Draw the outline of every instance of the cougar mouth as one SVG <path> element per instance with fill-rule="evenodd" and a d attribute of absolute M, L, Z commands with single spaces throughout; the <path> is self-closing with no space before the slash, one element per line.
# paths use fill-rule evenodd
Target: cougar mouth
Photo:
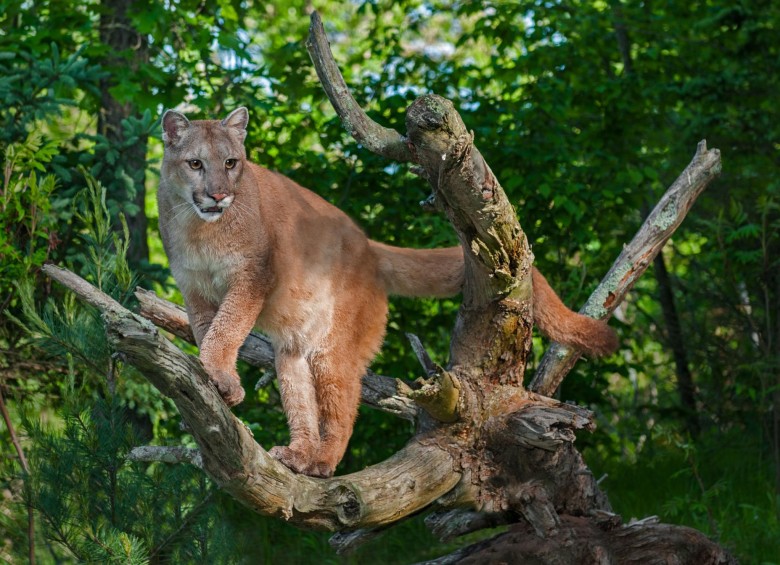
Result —
<path fill-rule="evenodd" d="M 193 193 L 191 202 L 198 216 L 203 220 L 209 222 L 213 222 L 218 220 L 222 217 L 224 212 L 230 207 L 233 202 L 234 196 L 233 194 L 226 195 L 218 200 L 210 197 Z"/>
<path fill-rule="evenodd" d="M 223 212 L 229 207 L 224 205 L 205 206 L 201 204 L 195 204 L 195 209 L 199 217 L 207 222 L 213 222 L 222 218 Z"/>

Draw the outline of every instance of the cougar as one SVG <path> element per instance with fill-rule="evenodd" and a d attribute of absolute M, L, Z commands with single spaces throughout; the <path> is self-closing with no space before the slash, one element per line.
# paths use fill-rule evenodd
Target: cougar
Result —
<path fill-rule="evenodd" d="M 245 396 L 235 366 L 239 348 L 254 327 L 262 331 L 272 340 L 281 399 L 290 429 L 290 445 L 272 447 L 270 454 L 292 470 L 312 476 L 330 477 L 346 450 L 359 406 L 362 375 L 380 347 L 385 331 L 389 294 L 418 297 L 445 297 L 459 294 L 464 278 L 464 261 L 461 247 L 424 250 L 400 248 L 369 240 L 360 228 L 342 211 L 287 177 L 247 161 L 244 143 L 249 114 L 246 108 L 238 108 L 222 120 L 189 121 L 182 113 L 168 110 L 162 118 L 164 152 L 158 196 L 160 232 L 174 278 L 182 293 L 203 366 L 228 406 L 239 404 Z M 541 274 L 533 268 L 534 320 L 545 335 L 594 355 L 608 354 L 617 346 L 616 336 L 605 323 L 582 316 L 566 308 Z"/>

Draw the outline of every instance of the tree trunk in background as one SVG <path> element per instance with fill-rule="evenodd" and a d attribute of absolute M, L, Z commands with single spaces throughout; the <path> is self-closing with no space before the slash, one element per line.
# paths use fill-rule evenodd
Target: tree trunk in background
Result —
<path fill-rule="evenodd" d="M 678 391 L 687 431 L 696 438 L 701 430 L 696 409 L 695 387 L 689 367 L 678 313 L 670 279 L 663 255 L 659 253 L 654 260 L 654 271 L 659 291 L 659 300 L 661 305 L 666 327 L 666 337 L 674 357 Z"/>
<path fill-rule="evenodd" d="M 669 276 L 662 253 L 658 253 L 654 260 L 654 272 L 659 289 L 660 301 L 667 331 L 667 342 L 673 352 L 678 390 L 686 428 L 693 438 L 699 435 L 700 427 L 696 410 L 695 389 L 689 367 L 678 314 Z M 631 55 L 631 43 L 621 6 L 619 2 L 611 1 L 614 31 L 621 60 L 624 66 L 624 77 L 634 74 L 633 61 Z M 649 212 L 649 206 L 645 211 L 645 217 Z"/>
<path fill-rule="evenodd" d="M 774 335 L 771 334 L 773 312 L 768 307 L 766 314 L 768 321 L 767 327 L 770 328 L 770 333 L 767 337 L 774 349 L 770 351 L 770 357 L 780 361 L 780 271 L 777 267 L 766 283 L 767 289 L 774 288 L 775 292 L 771 303 L 775 305 L 774 312 Z M 773 394 L 773 399 L 771 412 L 772 416 L 773 444 L 773 450 L 776 492 L 780 494 L 780 368 L 776 368 L 774 378 L 775 390 Z"/>
<path fill-rule="evenodd" d="M 100 19 L 100 39 L 109 49 L 103 63 L 109 74 L 100 81 L 101 105 L 98 122 L 98 133 L 105 136 L 111 145 L 118 146 L 125 142 L 121 121 L 137 113 L 137 107 L 131 102 L 119 102 L 109 90 L 117 84 L 111 69 L 129 66 L 132 73 L 142 64 L 149 62 L 148 38 L 136 31 L 128 15 L 133 0 L 103 0 L 101 4 L 103 9 Z M 148 137 L 143 134 L 136 143 L 122 151 L 116 168 L 104 169 L 100 179 L 108 189 L 109 196 L 121 202 L 127 201 L 129 195 L 116 193 L 117 179 L 114 173 L 119 169 L 132 179 L 134 193 L 129 200 L 139 208 L 135 215 L 126 214 L 131 241 L 127 257 L 132 268 L 137 269 L 142 262 L 148 261 L 149 251 L 147 239 L 147 219 L 145 211 L 145 174 Z M 133 51 L 132 57 L 125 56 L 128 51 Z"/>

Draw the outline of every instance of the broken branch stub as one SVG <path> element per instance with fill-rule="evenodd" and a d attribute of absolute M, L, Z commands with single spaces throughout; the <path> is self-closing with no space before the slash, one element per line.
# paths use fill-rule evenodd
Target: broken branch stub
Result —
<path fill-rule="evenodd" d="M 466 252 L 466 260 L 472 262 L 484 275 L 475 278 L 470 289 L 464 290 L 464 302 L 476 307 L 501 297 L 511 295 L 516 299 L 526 298 L 530 293 L 530 285 L 518 290 L 528 276 L 533 257 L 514 210 L 494 174 L 473 143 L 473 139 L 451 101 L 436 95 L 424 95 L 414 101 L 407 111 L 406 121 L 409 138 L 418 161 L 427 172 L 438 202 L 443 205 L 446 214 L 455 229 Z"/>

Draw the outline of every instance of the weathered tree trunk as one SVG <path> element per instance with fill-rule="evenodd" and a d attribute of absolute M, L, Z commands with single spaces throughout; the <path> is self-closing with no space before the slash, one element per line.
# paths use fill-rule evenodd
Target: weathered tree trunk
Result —
<path fill-rule="evenodd" d="M 333 541 L 340 551 L 354 547 L 389 525 L 422 510 L 433 510 L 426 523 L 444 539 L 497 524 L 515 523 L 505 536 L 443 558 L 440 562 L 492 562 L 508 547 L 512 562 L 567 563 L 646 562 L 647 555 L 672 557 L 682 563 L 705 554 L 713 564 L 733 562 L 728 553 L 701 535 L 684 528 L 642 522 L 623 526 L 573 444 L 576 430 L 594 427 L 589 410 L 559 402 L 523 388 L 524 369 L 530 349 L 533 297 L 529 274 L 533 257 L 514 211 L 451 102 L 432 94 L 416 100 L 407 112 L 407 137 L 377 125 L 355 104 L 332 59 L 318 14 L 314 13 L 308 47 L 325 88 L 348 129 L 375 152 L 415 164 L 432 185 L 436 206 L 445 212 L 455 228 L 466 255 L 466 277 L 462 304 L 451 339 L 451 363 L 445 368 L 432 363 L 419 342 L 414 344 L 429 379 L 415 388 L 372 374 L 364 378 L 363 401 L 418 422 L 421 430 L 405 448 L 386 461 L 350 475 L 321 480 L 297 475 L 270 457 L 223 403 L 197 359 L 178 350 L 147 318 L 187 339 L 192 339 L 182 311 L 145 292 L 138 292 L 144 317 L 133 314 L 68 271 L 49 265 L 44 270 L 102 311 L 110 341 L 117 352 L 174 401 L 198 445 L 198 451 L 148 447 L 134 451 L 136 460 L 182 460 L 202 468 L 217 484 L 251 509 L 305 527 L 338 531 Z M 664 198 L 589 302 L 589 313 L 607 318 L 678 225 L 696 196 L 719 169 L 719 154 L 701 143 L 692 163 Z M 565 374 L 560 365 L 576 362 L 576 352 L 565 352 L 537 374 L 539 390 L 554 391 Z M 252 335 L 241 350 L 241 356 L 262 367 L 272 363 L 272 352 L 262 337 Z"/>

